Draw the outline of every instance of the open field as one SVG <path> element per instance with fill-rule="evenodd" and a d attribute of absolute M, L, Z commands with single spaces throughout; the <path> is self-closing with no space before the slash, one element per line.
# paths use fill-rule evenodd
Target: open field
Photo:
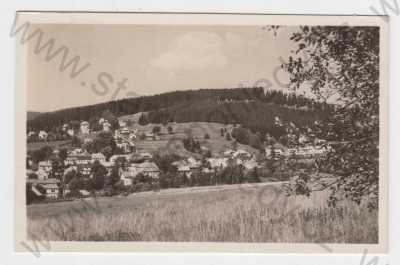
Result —
<path fill-rule="evenodd" d="M 337 208 L 329 208 L 326 204 L 327 192 L 314 193 L 309 197 L 286 197 L 280 191 L 279 184 L 247 184 L 239 185 L 164 190 L 160 192 L 137 193 L 126 197 L 101 198 L 41 205 L 32 205 L 27 207 L 28 225 L 28 234 L 33 237 L 45 239 L 69 241 L 189 241 L 232 242 L 296 242 L 341 243 L 378 243 L 378 223 L 377 212 L 370 212 L 366 209 L 349 202 L 340 203 Z"/>
<path fill-rule="evenodd" d="M 151 140 L 137 140 L 136 145 L 139 151 L 155 152 L 157 151 L 161 152 L 169 150 L 179 154 L 182 156 L 193 156 L 194 154 L 185 150 L 181 141 L 187 136 L 189 129 L 192 136 L 198 138 L 202 146 L 206 147 L 214 154 L 220 154 L 232 147 L 232 141 L 227 141 L 224 136 L 221 136 L 220 131 L 221 128 L 226 128 L 229 132 L 234 126 L 230 124 L 199 122 L 177 123 L 173 122 L 164 127 L 162 124 L 150 124 L 143 126 L 136 123 L 130 128 L 136 129 L 140 132 L 151 132 L 154 126 L 161 126 L 161 133 L 158 140 L 153 141 Z M 245 150 L 253 154 L 257 154 L 259 151 L 247 145 L 238 144 L 238 148 Z M 167 130 L 167 126 L 171 126 L 173 129 L 173 134 L 169 134 Z M 205 133 L 209 135 L 210 139 L 205 140 L 204 137 Z"/>

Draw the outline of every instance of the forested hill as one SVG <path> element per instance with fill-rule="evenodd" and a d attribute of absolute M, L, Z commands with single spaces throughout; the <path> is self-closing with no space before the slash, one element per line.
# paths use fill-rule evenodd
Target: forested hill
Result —
<path fill-rule="evenodd" d="M 263 120 L 263 116 L 281 116 L 290 120 L 308 122 L 317 118 L 322 115 L 326 115 L 331 107 L 325 104 L 321 104 L 304 97 L 272 90 L 265 92 L 263 88 L 234 88 L 232 89 L 208 89 L 177 91 L 155 95 L 119 100 L 93 105 L 67 109 L 52 112 L 44 113 L 27 122 L 27 130 L 40 130 L 53 131 L 62 124 L 74 121 L 89 121 L 98 119 L 103 116 L 103 112 L 110 112 L 116 116 L 120 116 L 143 112 L 150 112 L 148 118 L 150 122 L 183 121 L 211 121 L 225 123 L 248 123 L 253 119 L 260 119 L 253 121 L 255 125 Z"/>
<path fill-rule="evenodd" d="M 37 117 L 42 114 L 41 112 L 29 111 L 27 113 L 27 120 L 32 120 L 36 118 Z"/>

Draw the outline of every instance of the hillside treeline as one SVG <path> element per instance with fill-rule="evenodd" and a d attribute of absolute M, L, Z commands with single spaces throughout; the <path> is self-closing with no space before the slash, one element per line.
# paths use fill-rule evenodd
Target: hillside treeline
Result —
<path fill-rule="evenodd" d="M 95 117 L 100 117 L 106 111 L 110 112 L 117 116 L 127 115 L 142 112 L 151 112 L 148 122 L 157 122 L 161 123 L 172 120 L 177 122 L 196 121 L 209 121 L 225 123 L 246 123 L 246 127 L 257 129 L 263 123 L 270 123 L 275 115 L 284 118 L 301 122 L 313 120 L 318 116 L 324 114 L 329 109 L 329 105 L 318 103 L 311 99 L 305 97 L 273 90 L 265 92 L 263 88 L 236 88 L 232 89 L 208 89 L 177 91 L 154 95 L 113 101 L 94 105 L 79 107 L 44 113 L 27 122 L 27 130 L 43 130 L 50 131 L 63 124 L 73 121 L 91 120 Z"/>

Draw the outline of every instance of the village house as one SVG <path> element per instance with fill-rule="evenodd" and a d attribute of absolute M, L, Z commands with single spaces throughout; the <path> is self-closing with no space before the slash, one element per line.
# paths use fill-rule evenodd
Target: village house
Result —
<path fill-rule="evenodd" d="M 136 138 L 136 134 L 135 137 L 131 137 L 131 131 L 127 128 L 121 128 L 123 129 L 115 130 L 114 138 L 117 146 L 118 147 L 125 153 L 128 153 L 135 152 L 136 148 L 134 141 Z"/>
<path fill-rule="evenodd" d="M 36 172 L 37 177 L 38 175 L 38 179 L 43 180 L 45 180 L 49 178 L 49 174 L 51 173 L 48 172 L 43 170 L 43 169 L 38 169 Z"/>
<path fill-rule="evenodd" d="M 201 171 L 202 167 L 202 162 L 195 159 L 196 158 L 190 157 L 186 160 L 179 160 L 172 163 L 172 165 L 176 167 L 177 168 L 177 172 L 188 177 L 190 177 L 194 172 L 198 172 Z"/>
<path fill-rule="evenodd" d="M 34 162 L 31 155 L 28 154 L 26 157 L 26 164 L 28 168 L 31 168 Z"/>
<path fill-rule="evenodd" d="M 122 137 L 124 138 L 128 138 L 131 133 L 131 132 L 128 128 L 125 127 L 115 130 L 114 138 L 117 139 Z"/>
<path fill-rule="evenodd" d="M 116 143 L 116 146 L 122 150 L 125 154 L 133 152 L 135 149 L 135 144 L 131 142 L 127 142 L 121 141 Z"/>
<path fill-rule="evenodd" d="M 71 165 L 67 168 L 64 171 L 64 175 L 73 170 L 79 173 L 84 177 L 91 177 L 91 171 L 92 163 L 88 163 L 90 164 L 77 164 Z"/>
<path fill-rule="evenodd" d="M 151 141 L 152 140 L 156 140 L 156 138 L 155 134 L 154 134 L 150 132 L 146 132 L 145 135 L 145 140 Z"/>
<path fill-rule="evenodd" d="M 27 179 L 27 183 L 31 184 L 32 193 L 33 192 L 39 197 L 45 197 L 48 199 L 55 199 L 59 197 L 59 191 L 60 193 L 59 185 L 60 181 L 57 179 L 53 178 L 49 178 L 49 179 L 42 180 L 36 179 Z"/>
<path fill-rule="evenodd" d="M 232 155 L 235 151 L 231 149 L 228 149 L 224 151 L 223 155 L 227 157 L 233 156 Z"/>
<path fill-rule="evenodd" d="M 32 131 L 30 131 L 27 135 L 28 138 L 33 136 L 36 135 L 36 132 Z"/>
<path fill-rule="evenodd" d="M 139 151 L 138 156 L 143 159 L 148 160 L 152 159 L 153 156 L 151 156 L 153 155 L 147 152 L 140 152 Z"/>
<path fill-rule="evenodd" d="M 282 145 L 278 144 L 273 144 L 275 145 L 272 145 L 265 147 L 265 154 L 267 158 L 271 158 L 274 152 L 275 159 L 279 158 L 280 157 L 288 155 L 287 151 L 285 149 Z"/>
<path fill-rule="evenodd" d="M 239 149 L 230 154 L 232 157 L 237 164 L 244 164 L 244 163 L 252 158 L 252 155 L 248 152 L 244 150 L 240 149 Z"/>
<path fill-rule="evenodd" d="M 314 145 L 317 146 L 323 146 L 327 144 L 327 141 L 323 139 L 315 138 L 314 141 Z"/>
<path fill-rule="evenodd" d="M 309 142 L 310 140 L 308 136 L 304 134 L 300 134 L 299 137 L 298 141 L 300 145 L 301 144 L 305 144 Z"/>
<path fill-rule="evenodd" d="M 260 167 L 260 166 L 257 162 L 255 158 L 253 158 L 249 160 L 243 162 L 243 164 L 240 164 L 247 170 L 252 170 L 252 169 Z"/>
<path fill-rule="evenodd" d="M 94 140 L 93 139 L 89 137 L 85 137 L 83 140 L 84 145 L 85 144 L 89 144 L 93 142 Z"/>
<path fill-rule="evenodd" d="M 89 197 L 91 193 L 88 191 L 83 189 L 79 189 L 81 190 L 78 190 L 78 194 L 82 197 Z M 65 196 L 66 196 L 71 193 L 71 191 L 68 186 L 67 184 L 67 187 L 64 189 L 63 194 Z"/>
<path fill-rule="evenodd" d="M 52 169 L 52 161 L 48 160 L 44 161 L 40 161 L 38 164 L 38 176 L 43 179 L 47 179 L 49 174 L 51 173 Z"/>
<path fill-rule="evenodd" d="M 91 175 L 91 166 L 93 165 L 89 164 L 79 164 L 71 167 L 74 167 L 77 171 L 77 172 L 81 173 L 83 177 L 90 177 Z"/>
<path fill-rule="evenodd" d="M 91 155 L 92 161 L 93 162 L 97 160 L 98 161 L 101 163 L 102 163 L 106 161 L 106 157 L 101 153 L 95 153 Z"/>
<path fill-rule="evenodd" d="M 203 167 L 201 170 L 201 172 L 206 173 L 213 173 L 216 171 L 214 169 L 206 168 L 208 167 Z"/>
<path fill-rule="evenodd" d="M 108 132 L 111 130 L 111 124 L 106 120 L 102 123 L 103 131 Z"/>
<path fill-rule="evenodd" d="M 189 176 L 191 172 L 190 171 L 190 167 L 186 161 L 184 160 L 180 160 L 172 163 L 172 165 L 176 167 L 178 173 L 184 175 Z"/>
<path fill-rule="evenodd" d="M 133 183 L 133 181 L 136 176 L 135 172 L 132 172 L 128 170 L 124 171 L 122 171 L 120 177 L 122 182 L 124 186 L 131 186 Z"/>
<path fill-rule="evenodd" d="M 90 132 L 90 126 L 89 122 L 85 121 L 82 121 L 80 124 L 80 129 L 82 134 L 89 134 Z"/>
<path fill-rule="evenodd" d="M 39 132 L 38 136 L 40 140 L 46 140 L 48 136 L 48 133 L 42 130 L 40 131 Z"/>
<path fill-rule="evenodd" d="M 74 150 L 76 151 L 71 152 L 64 161 L 64 163 L 66 166 L 73 165 L 77 165 L 81 164 L 86 165 L 91 163 L 92 161 L 92 157 L 88 152 L 84 151 L 80 151 Z"/>
<path fill-rule="evenodd" d="M 189 163 L 190 168 L 195 169 L 200 168 L 202 166 L 202 162 L 200 160 L 196 160 L 194 157 L 190 157 L 187 159 L 188 165 Z"/>
<path fill-rule="evenodd" d="M 155 180 L 158 180 L 160 173 L 160 171 L 156 164 L 152 162 L 146 162 L 148 161 L 141 163 L 131 163 L 129 167 L 128 166 L 125 170 L 121 170 L 120 176 L 123 183 L 126 186 L 132 185 L 134 179 L 140 174 L 142 174 Z"/>
<path fill-rule="evenodd" d="M 287 156 L 293 156 L 297 155 L 297 149 L 295 148 L 288 148 L 287 152 Z"/>
<path fill-rule="evenodd" d="M 37 179 L 37 175 L 36 171 L 35 171 L 31 169 L 27 169 L 26 172 L 26 178 L 28 179 L 32 178 L 30 179 Z"/>
<path fill-rule="evenodd" d="M 122 128 L 126 127 L 127 125 L 126 121 L 120 120 L 117 122 L 119 123 L 119 127 Z"/>
<path fill-rule="evenodd" d="M 110 157 L 109 161 L 113 163 L 116 163 L 118 159 L 123 159 L 127 162 L 129 162 L 131 160 L 132 156 L 131 154 L 120 154 L 118 155 L 114 155 Z"/>
<path fill-rule="evenodd" d="M 251 156 L 252 155 L 248 152 L 244 150 L 240 149 L 237 150 L 232 153 L 232 157 L 235 158 L 250 158 Z"/>
<path fill-rule="evenodd" d="M 134 141 L 137 140 L 137 136 L 136 133 L 132 132 L 131 132 L 128 137 L 130 141 Z"/>
<path fill-rule="evenodd" d="M 26 172 L 26 178 L 29 179 L 39 179 L 38 172 L 31 169 L 27 169 Z"/>
<path fill-rule="evenodd" d="M 124 136 L 130 136 L 128 135 L 132 132 L 126 127 L 122 127 L 120 130 L 120 134 Z"/>
<path fill-rule="evenodd" d="M 50 199 L 55 199 L 59 197 L 59 188 L 57 184 L 55 183 L 50 183 L 46 184 L 42 184 L 41 186 L 45 189 L 46 193 L 45 196 Z"/>
<path fill-rule="evenodd" d="M 154 162 L 150 162 L 146 161 L 142 163 L 131 163 L 128 169 L 130 171 L 135 173 L 136 175 L 140 173 L 149 177 L 153 178 L 157 178 L 159 177 L 160 171 L 157 165 Z"/>
<path fill-rule="evenodd" d="M 68 129 L 67 132 L 68 135 L 70 136 L 74 136 L 74 130 L 72 129 Z"/>
<path fill-rule="evenodd" d="M 110 175 L 112 171 L 112 170 L 115 165 L 113 162 L 107 161 L 100 161 L 101 165 L 102 165 L 106 168 L 107 172 L 107 175 Z"/>
<path fill-rule="evenodd" d="M 228 163 L 228 158 L 209 158 L 205 161 L 207 161 L 211 169 L 222 169 L 227 167 Z"/>
<path fill-rule="evenodd" d="M 310 146 L 300 147 L 296 150 L 296 155 L 301 156 L 308 157 L 312 157 L 312 156 L 324 154 L 327 150 L 326 148 L 318 146 L 316 146 L 308 145 Z"/>

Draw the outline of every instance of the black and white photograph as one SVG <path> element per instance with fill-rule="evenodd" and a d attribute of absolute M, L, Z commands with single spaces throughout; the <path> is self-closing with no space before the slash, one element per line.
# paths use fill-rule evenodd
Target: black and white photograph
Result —
<path fill-rule="evenodd" d="M 349 252 L 367 246 L 376 251 L 387 251 L 387 84 L 387 25 L 378 17 L 349 17 L 198 14 L 120 14 L 19 12 L 10 31 L 17 45 L 17 92 L 16 215 L 17 249 L 30 252 L 30 242 L 51 242 L 53 251 L 99 250 L 94 246 L 110 247 L 115 251 L 150 251 L 172 246 L 179 251 L 189 245 L 191 251 L 200 251 L 206 248 L 239 252 L 262 252 L 268 249 L 273 252 Z"/>

